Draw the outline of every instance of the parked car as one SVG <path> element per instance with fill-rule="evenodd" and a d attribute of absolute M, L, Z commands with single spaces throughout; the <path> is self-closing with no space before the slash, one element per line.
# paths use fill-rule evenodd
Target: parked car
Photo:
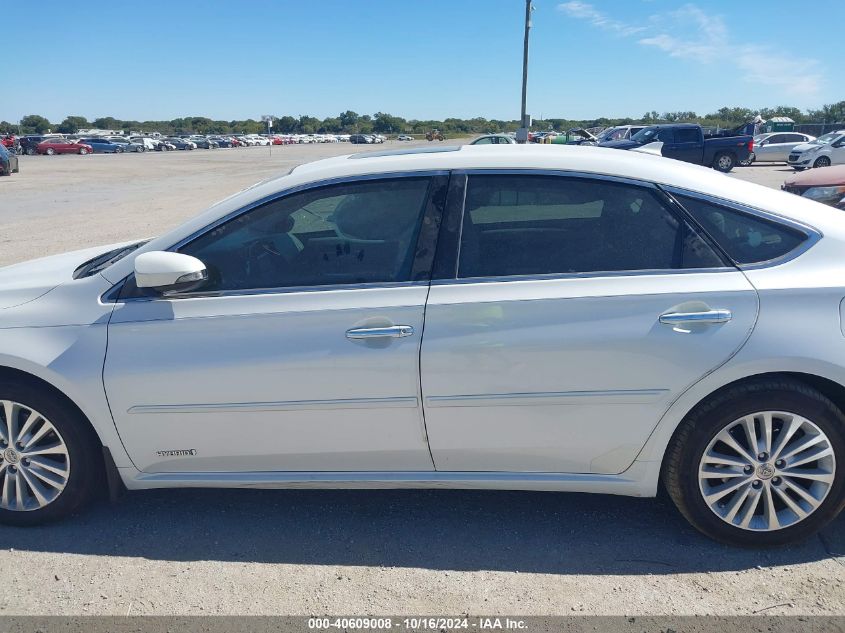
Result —
<path fill-rule="evenodd" d="M 58 138 L 47 138 L 36 146 L 36 153 L 49 155 L 60 154 L 76 154 L 85 155 L 94 152 L 92 146 L 84 143 Z"/>
<path fill-rule="evenodd" d="M 93 153 L 124 153 L 126 144 L 115 142 L 106 138 L 94 137 L 79 139 L 79 142 L 92 148 Z"/>
<path fill-rule="evenodd" d="M 826 167 L 832 165 L 845 164 L 845 129 L 823 135 L 808 143 L 799 145 L 793 148 L 788 157 L 788 165 L 799 171 L 811 167 Z"/>
<path fill-rule="evenodd" d="M 747 135 L 705 138 L 700 125 L 687 123 L 656 125 L 645 127 L 627 140 L 599 142 L 598 147 L 604 147 L 627 150 L 654 142 L 662 142 L 662 156 L 711 167 L 722 172 L 729 172 L 741 161 L 746 161 L 753 150 L 753 137 Z"/>
<path fill-rule="evenodd" d="M 28 155 L 36 155 L 36 146 L 48 137 L 41 135 L 26 135 L 18 139 L 21 151 L 21 153 Z"/>
<path fill-rule="evenodd" d="M 177 137 L 170 137 L 165 140 L 179 150 L 192 150 L 196 149 L 196 144 L 186 139 L 181 138 Z"/>
<path fill-rule="evenodd" d="M 108 483 L 133 489 L 165 487 L 456 487 L 570 491 L 654 496 L 660 483 L 694 527 L 721 542 L 765 547 L 803 539 L 827 525 L 845 506 L 845 344 L 840 325 L 845 227 L 840 212 L 815 202 L 654 156 L 592 148 L 463 147 L 438 152 L 398 152 L 318 162 L 225 199 L 201 216 L 152 241 L 93 248 L 0 269 L 0 426 L 2 441 L 0 521 L 25 526 L 69 515 Z M 232 415 L 240 417 L 244 432 L 232 433 Z"/>
<path fill-rule="evenodd" d="M 240 134 L 242 135 L 235 135 L 235 137 L 242 146 L 247 146 L 249 147 L 257 145 L 253 138 Z"/>
<path fill-rule="evenodd" d="M 486 135 L 483 135 L 473 140 L 470 145 L 507 144 L 516 144 L 515 139 L 505 134 L 490 134 Z"/>
<path fill-rule="evenodd" d="M 0 144 L 7 148 L 18 148 L 19 144 L 14 134 L 4 134 L 0 140 Z"/>
<path fill-rule="evenodd" d="M 193 135 L 185 139 L 195 144 L 197 148 L 206 149 L 214 149 L 219 147 L 216 142 L 206 137 L 199 135 Z"/>
<path fill-rule="evenodd" d="M 396 139 L 396 140 L 401 141 L 411 141 L 415 140 L 413 136 L 405 134 L 399 134 Z"/>
<path fill-rule="evenodd" d="M 217 147 L 221 147 L 228 148 L 233 147 L 233 140 L 225 137 L 217 136 L 209 137 L 209 141 L 213 142 Z"/>
<path fill-rule="evenodd" d="M 748 160 L 740 163 L 747 166 L 755 162 L 787 162 L 789 155 L 796 146 L 813 141 L 815 137 L 806 134 L 794 132 L 775 132 L 760 134 L 754 137 L 754 149 L 751 153 Z"/>
<path fill-rule="evenodd" d="M 138 136 L 128 138 L 130 142 L 135 144 L 140 145 L 144 148 L 144 151 L 149 150 L 158 150 L 159 148 L 160 141 L 148 137 Z"/>
<path fill-rule="evenodd" d="M 605 129 L 596 136 L 596 143 L 599 143 L 607 141 L 626 140 L 646 127 L 645 125 L 624 125 L 620 126 L 616 126 Z"/>
<path fill-rule="evenodd" d="M 19 173 L 20 170 L 18 157 L 14 148 L 10 147 L 8 148 L 4 145 L 0 143 L 0 176 L 9 176 L 13 173 Z"/>
<path fill-rule="evenodd" d="M 845 164 L 821 169 L 814 169 L 808 172 L 793 175 L 786 179 L 782 186 L 782 190 L 841 209 L 845 211 Z"/>
<path fill-rule="evenodd" d="M 353 144 L 370 144 L 373 142 L 371 137 L 361 134 L 351 134 L 349 140 L 349 142 Z"/>
<path fill-rule="evenodd" d="M 146 149 L 145 145 L 138 143 L 132 142 L 127 139 L 123 137 L 107 137 L 111 142 L 116 143 L 122 146 L 124 152 L 130 152 L 141 153 L 147 150 Z"/>

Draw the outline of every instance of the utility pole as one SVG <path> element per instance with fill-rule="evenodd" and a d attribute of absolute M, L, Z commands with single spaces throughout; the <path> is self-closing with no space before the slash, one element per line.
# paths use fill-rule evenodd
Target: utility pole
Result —
<path fill-rule="evenodd" d="M 528 139 L 528 130 L 530 126 L 529 116 L 526 111 L 527 103 L 528 56 L 529 54 L 529 37 L 531 26 L 531 12 L 533 11 L 532 0 L 526 0 L 524 38 L 523 63 L 521 113 L 520 128 L 517 133 L 516 140 L 520 143 L 526 143 Z"/>

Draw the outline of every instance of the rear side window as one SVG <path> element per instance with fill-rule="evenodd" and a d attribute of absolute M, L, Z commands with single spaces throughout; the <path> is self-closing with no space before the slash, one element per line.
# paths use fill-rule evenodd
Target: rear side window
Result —
<path fill-rule="evenodd" d="M 700 139 L 700 135 L 698 130 L 694 128 L 679 128 L 675 130 L 674 137 L 675 143 L 697 143 Z"/>
<path fill-rule="evenodd" d="M 459 278 L 549 274 L 723 267 L 724 263 L 690 226 L 665 207 L 659 198 L 649 188 L 608 181 L 555 176 L 495 175 L 469 176 L 459 254 Z"/>
<path fill-rule="evenodd" d="M 694 197 L 675 195 L 676 198 L 701 225 L 715 242 L 738 264 L 752 264 L 764 262 L 782 257 L 799 247 L 807 238 L 806 234 L 782 224 L 738 211 Z"/>

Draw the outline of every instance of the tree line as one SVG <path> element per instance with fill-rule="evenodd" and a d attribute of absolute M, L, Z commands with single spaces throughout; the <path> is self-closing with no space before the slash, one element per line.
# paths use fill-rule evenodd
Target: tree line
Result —
<path fill-rule="evenodd" d="M 503 120 L 478 117 L 469 119 L 449 118 L 442 120 L 428 120 L 408 119 L 381 112 L 360 115 L 348 109 L 337 116 L 321 119 L 307 115 L 296 117 L 288 115 L 273 118 L 272 131 L 285 134 L 342 133 L 423 134 L 435 128 L 451 136 L 514 131 L 520 126 L 518 120 Z M 701 116 L 692 111 L 664 112 L 651 111 L 638 118 L 600 118 L 585 120 L 550 118 L 534 121 L 534 130 L 552 129 L 562 131 L 582 127 L 587 128 L 640 123 L 696 122 L 706 126 L 734 127 L 749 121 L 758 115 L 765 119 L 777 116 L 788 116 L 798 123 L 830 123 L 845 122 L 845 100 L 816 109 L 803 110 L 789 106 L 755 109 L 740 107 L 723 107 L 714 112 Z M 254 119 L 224 121 L 201 117 L 187 117 L 164 121 L 140 121 L 101 117 L 90 121 L 84 116 L 68 116 L 57 124 L 40 115 L 32 114 L 24 117 L 16 124 L 0 120 L 0 133 L 39 134 L 50 132 L 73 134 L 80 129 L 91 128 L 171 134 L 244 134 L 263 133 L 267 131 L 266 122 Z"/>

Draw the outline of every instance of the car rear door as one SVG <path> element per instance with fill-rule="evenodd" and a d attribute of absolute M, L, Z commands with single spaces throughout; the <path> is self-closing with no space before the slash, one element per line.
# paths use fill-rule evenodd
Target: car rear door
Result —
<path fill-rule="evenodd" d="M 661 152 L 663 156 L 687 162 L 701 164 L 704 148 L 703 136 L 700 128 L 686 127 L 665 130 L 671 133 L 671 138 L 667 138 Z"/>
<path fill-rule="evenodd" d="M 729 359 L 750 335 L 757 313 L 757 295 L 743 274 L 717 254 L 654 185 L 615 179 L 544 173 L 475 172 L 452 176 L 454 188 L 465 183 L 465 194 L 449 197 L 465 201 L 465 212 L 450 203 L 427 306 L 421 360 L 421 380 L 429 442 L 437 470 L 597 473 L 619 473 L 628 467 L 671 402 L 696 381 Z M 447 253 L 460 253 L 456 260 L 443 260 Z"/>
<path fill-rule="evenodd" d="M 447 176 L 434 173 L 337 183 L 284 195 L 240 214 L 175 248 L 204 261 L 211 277 L 204 288 L 189 294 L 145 297 L 127 282 L 109 325 L 109 344 L 103 380 L 117 428 L 134 465 L 145 472 L 335 471 L 416 471 L 433 469 L 425 433 L 419 389 L 419 350 L 431 263 Z"/>

